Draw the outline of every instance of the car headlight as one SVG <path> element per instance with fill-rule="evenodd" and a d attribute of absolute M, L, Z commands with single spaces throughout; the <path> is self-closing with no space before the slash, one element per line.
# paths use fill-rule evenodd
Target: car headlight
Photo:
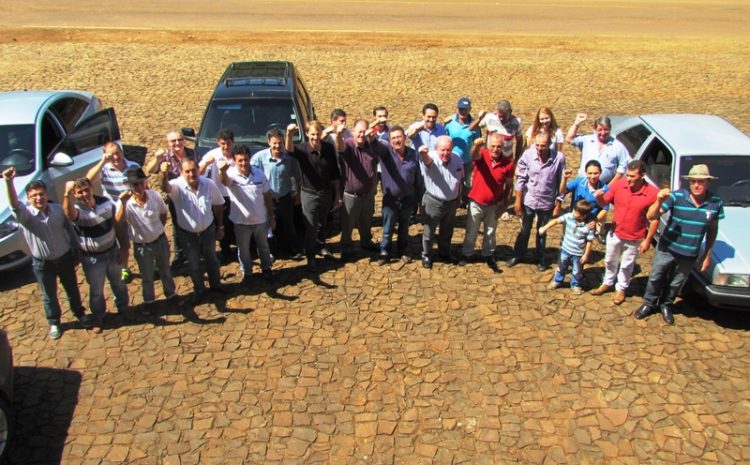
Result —
<path fill-rule="evenodd" d="M 0 238 L 4 238 L 9 235 L 15 233 L 19 228 L 19 224 L 11 218 L 0 224 Z"/>
<path fill-rule="evenodd" d="M 750 287 L 750 275 L 746 274 L 719 273 L 714 280 L 715 285 L 738 287 Z"/>

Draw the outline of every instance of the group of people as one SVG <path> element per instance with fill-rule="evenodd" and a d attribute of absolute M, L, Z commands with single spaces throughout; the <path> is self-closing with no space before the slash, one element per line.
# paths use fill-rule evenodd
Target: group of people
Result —
<path fill-rule="evenodd" d="M 669 222 L 659 241 L 643 305 L 634 314 L 638 319 L 660 310 L 665 321 L 673 325 L 672 304 L 707 239 L 702 267 L 707 267 L 723 210 L 721 200 L 708 190 L 711 175 L 703 164 L 693 167 L 688 176 L 689 188 L 672 192 L 652 186 L 644 180 L 645 164 L 632 160 L 625 147 L 610 134 L 611 124 L 607 116 L 595 119 L 593 134 L 578 135 L 578 129 L 588 116 L 580 113 L 564 136 L 550 108 L 540 107 L 526 133 L 507 99 L 498 102 L 494 111 L 472 115 L 470 98 L 460 98 L 455 113 L 441 122 L 437 105 L 428 102 L 422 109 L 422 119 L 405 128 L 388 122 L 388 108 L 375 107 L 372 120 L 359 119 L 348 129 L 346 112 L 336 109 L 327 128 L 317 121 L 267 132 L 268 148 L 255 153 L 235 141 L 231 130 L 221 129 L 217 136 L 217 147 L 198 160 L 178 130 L 167 133 L 167 149 L 159 149 L 143 168 L 126 159 L 119 144 L 107 143 L 102 158 L 85 176 L 66 185 L 62 206 L 49 202 L 45 185 L 38 180 L 26 186 L 27 204 L 20 202 L 13 186 L 14 167 L 3 171 L 10 203 L 31 251 L 33 271 L 41 287 L 50 338 L 60 338 L 60 307 L 56 295 L 58 277 L 68 296 L 71 310 L 84 327 L 100 333 L 106 310 L 104 283 L 109 281 L 117 310 L 127 311 L 130 246 L 141 275 L 144 304 L 155 302 L 154 282 L 158 274 L 166 300 L 177 298 L 173 272 L 186 262 L 193 287 L 192 303 L 201 302 L 210 292 L 227 293 L 221 281 L 217 241 L 226 260 L 235 243 L 243 284 L 250 284 L 253 270 L 251 246 L 259 258 L 262 278 L 271 280 L 274 255 L 305 261 L 308 271 L 317 272 L 316 257 L 335 258 L 326 245 L 325 230 L 332 208 L 341 207 L 341 261 L 351 260 L 357 253 L 351 233 L 357 228 L 360 248 L 371 253 L 381 266 L 398 259 L 410 264 L 408 228 L 419 211 L 423 223 L 421 265 L 430 270 L 435 260 L 461 265 L 476 260 L 475 244 L 480 228 L 483 236 L 479 257 L 494 271 L 499 271 L 495 257 L 497 220 L 509 218 L 509 208 L 522 222 L 507 267 L 514 267 L 525 259 L 535 219 L 535 264 L 540 271 L 548 270 L 546 232 L 559 223 L 565 227 L 557 266 L 548 289 L 560 288 L 571 268 L 571 292 L 582 294 L 582 266 L 589 261 L 594 237 L 606 240 L 604 279 L 590 294 L 597 296 L 614 289 L 613 303 L 622 304 L 637 256 L 648 251 L 662 213 L 670 212 Z M 452 254 L 451 246 L 457 209 L 466 208 L 466 234 L 458 256 Z M 382 238 L 374 244 L 371 229 L 378 180 L 382 191 Z M 89 287 L 90 316 L 85 313 L 75 278 L 75 267 L 80 261 Z M 561 150 L 565 142 L 581 150 L 580 170 L 574 177 Z M 301 206 L 305 237 L 296 236 L 295 208 Z M 158 175 L 162 194 L 148 187 L 148 174 Z M 609 232 L 602 227 L 611 204 L 615 211 Z M 171 246 L 164 230 L 169 212 L 173 228 Z M 566 194 L 572 194 L 570 211 L 561 215 Z M 93 186 L 100 179 L 104 195 L 94 195 Z M 299 130 L 305 131 L 302 144 L 293 142 Z M 437 234 L 437 255 L 432 249 Z"/>

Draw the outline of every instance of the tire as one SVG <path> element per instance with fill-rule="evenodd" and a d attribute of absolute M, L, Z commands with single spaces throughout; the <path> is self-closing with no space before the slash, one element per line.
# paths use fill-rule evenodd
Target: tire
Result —
<path fill-rule="evenodd" d="M 0 396 L 0 463 L 5 463 L 5 459 L 12 435 L 13 429 L 12 413 L 9 404 Z"/>

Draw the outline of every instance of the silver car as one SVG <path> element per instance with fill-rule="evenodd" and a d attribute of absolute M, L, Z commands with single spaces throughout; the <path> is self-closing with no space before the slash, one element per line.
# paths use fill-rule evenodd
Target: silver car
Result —
<path fill-rule="evenodd" d="M 750 310 L 750 241 L 745 236 L 750 225 L 750 138 L 723 118 L 710 115 L 676 114 L 663 114 L 632 117 L 613 117 L 612 134 L 625 145 L 633 158 L 643 160 L 647 166 L 646 180 L 657 187 L 668 187 L 674 190 L 682 187 L 682 177 L 696 164 L 707 164 L 712 175 L 719 178 L 711 183 L 710 189 L 723 199 L 725 207 L 725 218 L 719 222 L 719 233 L 712 252 L 712 267 L 703 274 L 697 268 L 692 271 L 690 283 L 713 306 Z"/>
<path fill-rule="evenodd" d="M 101 101 L 90 93 L 77 91 L 21 91 L 17 92 L 0 93 L 0 171 L 13 166 L 17 173 L 14 183 L 20 199 L 25 202 L 24 189 L 31 180 L 42 180 L 47 184 L 50 201 L 61 202 L 66 182 L 85 175 L 89 168 L 101 159 L 103 145 L 109 141 L 120 141 L 120 132 L 113 109 L 101 110 Z M 0 272 L 20 266 L 29 260 L 27 246 L 11 214 L 6 193 L 2 192 L 0 196 Z"/>

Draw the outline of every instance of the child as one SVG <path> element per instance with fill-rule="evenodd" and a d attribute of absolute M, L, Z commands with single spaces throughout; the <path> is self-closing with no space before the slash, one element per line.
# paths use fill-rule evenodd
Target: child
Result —
<path fill-rule="evenodd" d="M 563 282 L 569 266 L 572 266 L 571 279 L 571 291 L 576 295 L 580 295 L 584 292 L 581 287 L 582 273 L 582 263 L 587 260 L 592 248 L 592 241 L 595 235 L 593 230 L 589 229 L 586 222 L 592 210 L 592 203 L 586 200 L 579 200 L 574 206 L 573 211 L 552 220 L 541 228 L 538 233 L 543 234 L 553 226 L 557 224 L 565 224 L 565 230 L 562 240 L 559 263 L 552 280 L 548 285 L 548 289 L 558 289 Z"/>

